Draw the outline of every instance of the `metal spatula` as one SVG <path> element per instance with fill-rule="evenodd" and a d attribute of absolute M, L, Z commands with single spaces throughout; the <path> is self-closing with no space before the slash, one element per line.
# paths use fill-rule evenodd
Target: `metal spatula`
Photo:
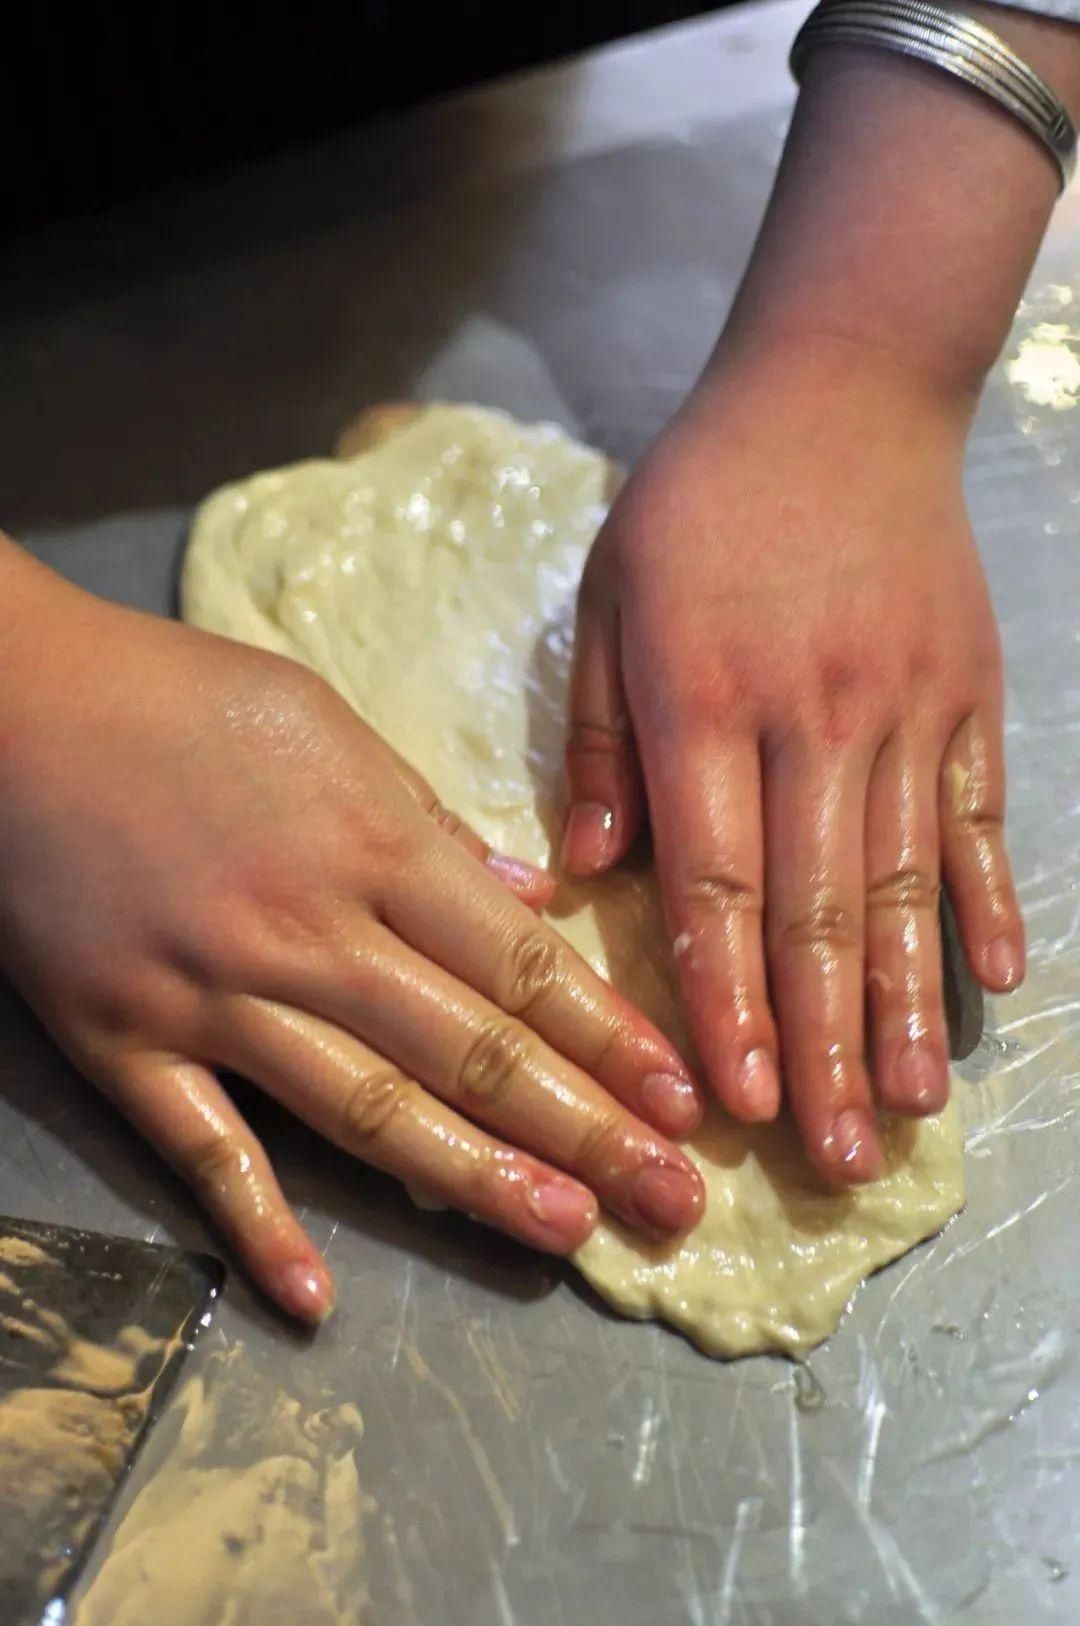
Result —
<path fill-rule="evenodd" d="M 210 1256 L 62 1227 L 0 1217 L 0 1621 L 5 1626 L 36 1626 L 63 1621 L 66 1601 L 116 1494 L 200 1330 L 207 1323 L 225 1277 L 222 1265 Z"/>

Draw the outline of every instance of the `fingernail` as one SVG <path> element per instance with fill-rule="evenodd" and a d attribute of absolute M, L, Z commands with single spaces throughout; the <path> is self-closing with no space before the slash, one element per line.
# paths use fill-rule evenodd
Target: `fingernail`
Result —
<path fill-rule="evenodd" d="M 867 1115 L 856 1109 L 846 1109 L 838 1115 L 824 1143 L 825 1153 L 845 1179 L 853 1181 L 869 1181 L 875 1177 L 880 1167 L 881 1157 L 875 1131 Z"/>
<path fill-rule="evenodd" d="M 330 1315 L 334 1306 L 334 1290 L 332 1281 L 327 1272 L 313 1267 L 310 1262 L 297 1261 L 283 1268 L 277 1279 L 277 1296 L 289 1312 L 308 1323 L 321 1323 Z"/>
<path fill-rule="evenodd" d="M 535 891 L 541 888 L 554 889 L 554 879 L 546 870 L 493 850 L 489 853 L 486 863 L 488 868 L 496 877 L 513 890 Z"/>
<path fill-rule="evenodd" d="M 588 876 L 605 867 L 613 850 L 614 842 L 614 815 L 611 808 L 596 802 L 579 802 L 572 805 L 567 816 L 562 847 L 563 866 L 573 875 Z"/>
<path fill-rule="evenodd" d="M 641 1105 L 650 1123 L 667 1135 L 680 1136 L 688 1134 L 701 1123 L 702 1107 L 698 1091 L 688 1079 L 673 1074 L 661 1073 L 649 1073 L 642 1081 L 640 1093 Z"/>
<path fill-rule="evenodd" d="M 583 1242 L 595 1223 L 598 1211 L 595 1198 L 584 1188 L 571 1182 L 551 1181 L 532 1188 L 529 1198 L 530 1207 L 542 1224 L 556 1232 L 563 1241 L 575 1246 Z"/>
<path fill-rule="evenodd" d="M 740 1069 L 737 1085 L 743 1115 L 748 1122 L 759 1122 L 773 1120 L 779 1111 L 781 1093 L 779 1076 L 771 1056 L 763 1049 L 755 1049 L 747 1054 Z"/>
<path fill-rule="evenodd" d="M 994 988 L 1003 991 L 1011 991 L 1019 982 L 1021 978 L 1023 959 L 1011 937 L 1004 933 L 992 941 L 986 950 L 985 965 L 989 979 Z"/>
<path fill-rule="evenodd" d="M 937 1112 L 943 1108 L 948 1096 L 948 1069 L 943 1055 L 936 1046 L 922 1042 L 913 1042 L 906 1045 L 897 1058 L 892 1071 L 890 1097 L 897 1102 L 925 1113 Z"/>
<path fill-rule="evenodd" d="M 688 1228 L 697 1219 L 701 1205 L 700 1187 L 690 1172 L 666 1164 L 652 1164 L 640 1170 L 633 1181 L 631 1196 L 634 1209 L 648 1226 L 665 1231 L 678 1231 Z"/>

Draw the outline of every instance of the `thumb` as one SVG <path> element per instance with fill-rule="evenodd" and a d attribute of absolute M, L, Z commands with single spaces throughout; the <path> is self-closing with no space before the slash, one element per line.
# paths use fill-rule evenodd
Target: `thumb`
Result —
<path fill-rule="evenodd" d="M 550 902 L 556 890 L 556 880 L 546 870 L 493 849 L 468 823 L 443 805 L 428 782 L 395 752 L 394 765 L 400 781 L 425 814 L 446 833 L 502 881 L 524 903 L 534 909 L 542 909 Z"/>

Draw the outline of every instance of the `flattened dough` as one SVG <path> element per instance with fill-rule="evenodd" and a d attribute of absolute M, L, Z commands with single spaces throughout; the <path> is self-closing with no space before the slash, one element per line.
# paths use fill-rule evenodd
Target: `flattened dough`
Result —
<path fill-rule="evenodd" d="M 613 472 L 606 459 L 549 425 L 527 427 L 475 407 L 437 406 L 393 417 L 393 432 L 344 460 L 313 461 L 254 477 L 219 491 L 203 504 L 193 526 L 181 585 L 184 617 L 199 626 L 293 657 L 319 671 L 432 782 L 439 796 L 501 849 L 543 863 L 550 857 L 557 803 L 575 591 L 589 546 L 605 512 Z M 827 1193 L 816 1181 L 785 1123 L 747 1132 L 716 1110 L 688 1149 L 706 1178 L 707 1210 L 697 1230 L 680 1244 L 658 1247 L 634 1239 L 613 1221 L 602 1223 L 574 1262 L 619 1312 L 671 1321 L 710 1354 L 734 1355 L 769 1349 L 803 1352 L 831 1333 L 859 1281 L 937 1230 L 963 1203 L 962 1135 L 954 1107 L 936 1119 L 888 1126 L 886 1176 L 850 1194 Z M 657 889 L 651 872 L 641 868 L 586 887 L 563 887 L 551 920 L 587 959 L 689 1051 Z"/>

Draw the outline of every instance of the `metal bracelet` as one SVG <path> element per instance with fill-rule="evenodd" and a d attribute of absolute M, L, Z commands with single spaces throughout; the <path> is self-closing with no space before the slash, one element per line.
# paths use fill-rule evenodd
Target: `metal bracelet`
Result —
<path fill-rule="evenodd" d="M 917 59 L 953 75 L 987 96 L 1021 123 L 1048 149 L 1060 170 L 1063 190 L 1070 182 L 1077 162 L 1077 133 L 1065 106 L 1044 80 L 992 30 L 973 19 L 922 0 L 823 0 L 802 27 L 791 50 L 790 67 L 798 82 L 808 55 L 820 45 L 851 44 L 888 49 Z"/>

